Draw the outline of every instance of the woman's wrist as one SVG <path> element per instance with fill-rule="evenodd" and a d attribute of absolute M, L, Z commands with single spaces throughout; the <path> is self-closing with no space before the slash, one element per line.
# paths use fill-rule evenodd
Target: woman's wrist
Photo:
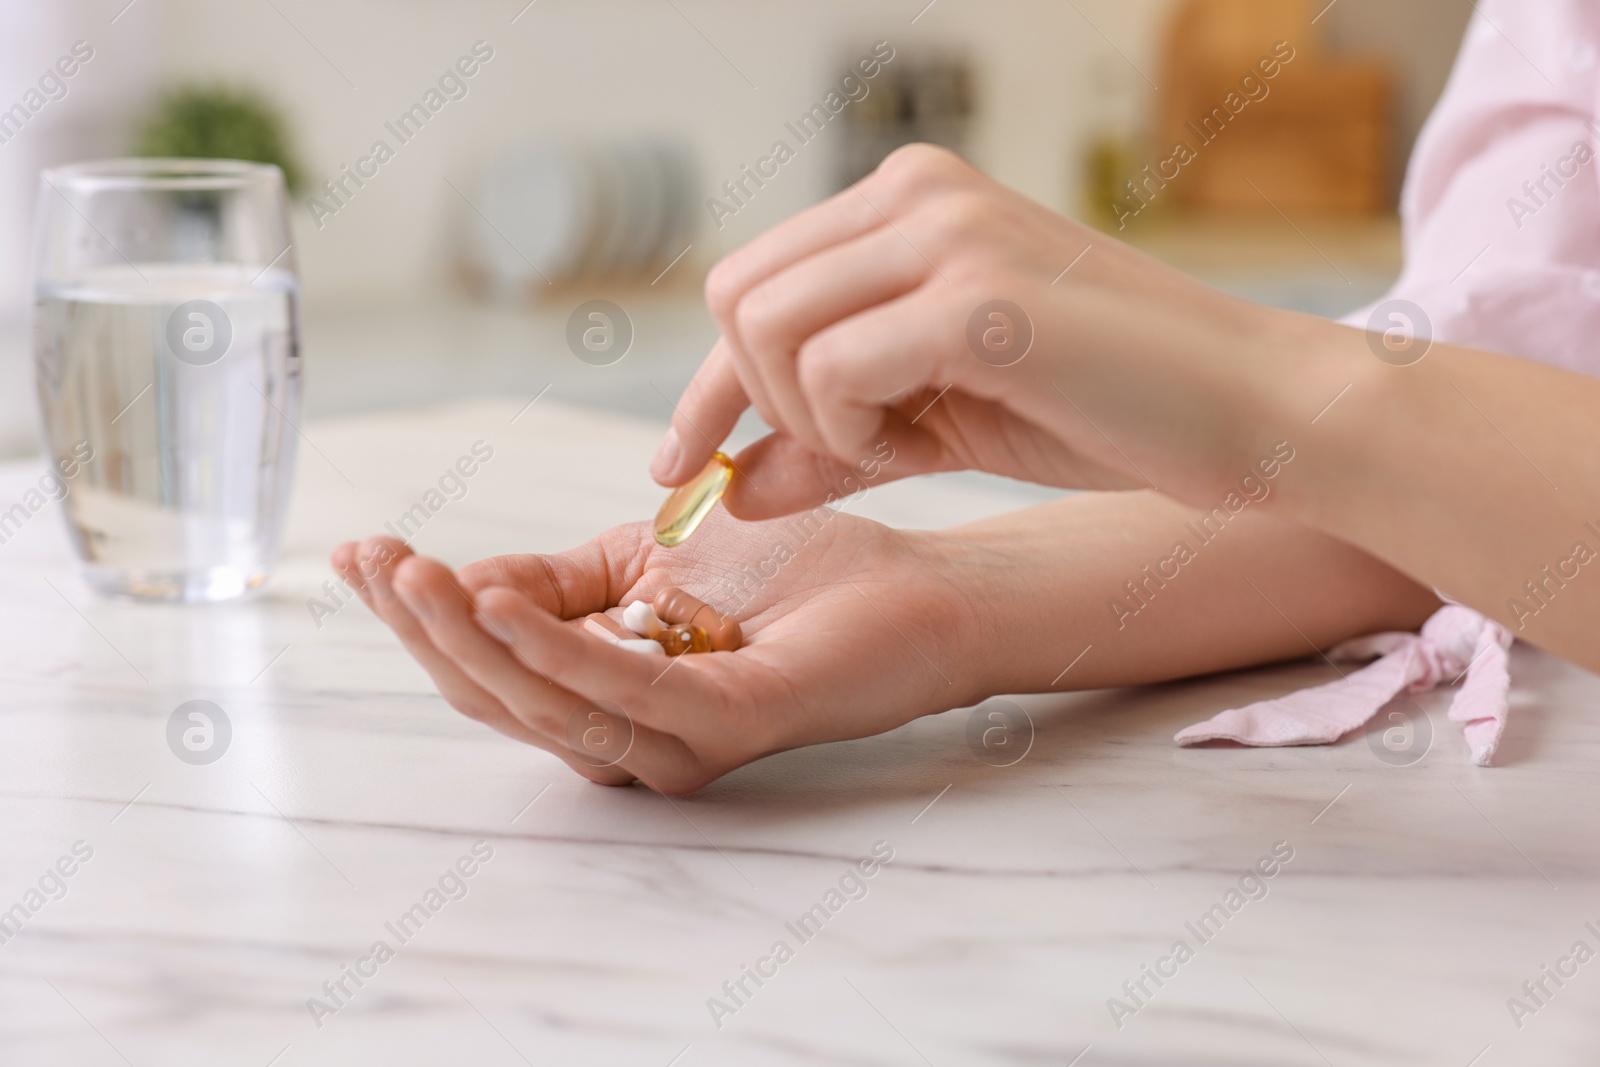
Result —
<path fill-rule="evenodd" d="M 1251 357 L 1245 361 L 1251 380 L 1241 390 L 1240 404 L 1227 416 L 1235 422 L 1230 470 L 1220 472 L 1228 489 L 1235 490 L 1248 478 L 1275 482 L 1261 505 L 1281 517 L 1317 526 L 1326 506 L 1327 477 L 1342 470 L 1337 482 L 1344 482 L 1351 466 L 1360 466 L 1350 425 L 1337 417 L 1338 407 L 1354 394 L 1368 394 L 1380 385 L 1381 371 L 1388 369 L 1368 352 L 1360 332 L 1331 321 L 1307 315 L 1262 308 L 1253 336 Z"/>
<path fill-rule="evenodd" d="M 952 589 L 951 625 L 938 654 L 948 657 L 944 670 L 961 687 L 947 706 L 967 705 L 994 693 L 1062 691 L 1149 683 L 1301 656 L 1359 634 L 1418 625 L 1438 604 L 1428 591 L 1346 542 L 1267 514 L 1263 499 L 1240 501 L 1240 511 L 1202 513 L 1155 492 L 1083 493 L 1001 517 L 918 537 L 929 580 Z"/>
<path fill-rule="evenodd" d="M 1341 539 L 1509 626 L 1519 636 L 1586 665 L 1595 663 L 1594 621 L 1600 597 L 1587 583 L 1573 580 L 1592 556 L 1600 514 L 1600 459 L 1573 443 L 1586 440 L 1600 406 L 1600 387 L 1592 379 L 1503 355 L 1439 343 L 1389 358 L 1381 337 L 1329 323 L 1309 333 L 1307 350 L 1328 377 L 1320 384 L 1330 395 L 1279 498 L 1282 516 Z"/>
<path fill-rule="evenodd" d="M 1103 600 L 1082 596 L 1091 576 L 1106 577 L 1094 546 L 1084 546 L 1084 557 L 1071 547 L 1081 536 L 1077 516 L 1086 511 L 1068 498 L 947 530 L 909 534 L 931 580 L 948 592 L 951 606 L 941 651 L 957 689 L 951 706 L 971 705 L 995 693 L 1044 691 L 1090 638 L 1082 636 L 1110 617 Z M 1127 494 L 1091 494 L 1109 500 Z M 1087 496 L 1076 499 L 1078 503 L 1093 503 Z"/>
<path fill-rule="evenodd" d="M 955 687 L 948 706 L 966 706 L 997 692 L 1017 691 L 1017 661 L 1026 662 L 1026 636 L 1038 631 L 1017 578 L 1023 562 L 1002 543 L 1015 538 L 1003 525 L 987 531 L 972 526 L 938 531 L 905 531 L 902 535 L 930 592 L 937 598 L 928 609 L 936 614 L 936 647 L 929 655 Z"/>
<path fill-rule="evenodd" d="M 1380 337 L 1339 323 L 1296 314 L 1281 313 L 1271 344 L 1280 345 L 1281 357 L 1274 366 L 1264 427 L 1271 427 L 1267 436 L 1285 435 L 1296 448 L 1297 462 L 1281 483 L 1273 505 L 1279 516 L 1358 543 L 1367 543 L 1361 532 L 1371 524 L 1376 503 L 1382 512 L 1407 495 L 1417 472 L 1405 456 L 1421 461 L 1462 428 L 1439 409 L 1440 366 L 1404 365 L 1379 356 L 1387 351 Z"/>
<path fill-rule="evenodd" d="M 1162 306 L 1170 310 L 1130 329 L 1132 355 L 1121 362 L 1149 364 L 1136 381 L 1110 368 L 1100 368 L 1099 379 L 1112 385 L 1095 399 L 1109 417 L 1095 426 L 1142 481 L 1173 499 L 1198 508 L 1211 509 L 1289 450 L 1299 451 L 1315 437 L 1314 419 L 1362 369 L 1350 366 L 1349 349 L 1334 342 L 1329 335 L 1354 333 L 1326 320 L 1256 305 L 1210 291 L 1175 290 Z M 1080 358 L 1068 352 L 1062 360 L 1070 365 Z"/>

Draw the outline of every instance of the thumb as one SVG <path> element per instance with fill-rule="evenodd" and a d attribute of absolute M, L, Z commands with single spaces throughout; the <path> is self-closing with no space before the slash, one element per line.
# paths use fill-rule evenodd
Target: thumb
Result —
<path fill-rule="evenodd" d="M 734 517 L 748 521 L 775 518 L 848 497 L 872 487 L 907 477 L 949 468 L 935 439 L 922 431 L 901 421 L 884 425 L 877 444 L 855 463 L 811 451 L 786 434 L 774 433 L 759 440 L 733 457 L 735 476 L 722 503 Z"/>

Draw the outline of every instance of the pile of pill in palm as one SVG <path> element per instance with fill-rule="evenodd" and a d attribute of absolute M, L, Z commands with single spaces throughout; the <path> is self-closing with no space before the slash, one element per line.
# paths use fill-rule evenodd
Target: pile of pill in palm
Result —
<path fill-rule="evenodd" d="M 601 611 L 588 615 L 584 625 L 588 632 L 628 650 L 648 654 L 674 656 L 690 653 L 737 650 L 742 643 L 742 630 L 737 620 L 725 615 L 679 588 L 670 587 L 659 592 L 653 602 L 639 600 L 625 606 L 621 623 Z"/>

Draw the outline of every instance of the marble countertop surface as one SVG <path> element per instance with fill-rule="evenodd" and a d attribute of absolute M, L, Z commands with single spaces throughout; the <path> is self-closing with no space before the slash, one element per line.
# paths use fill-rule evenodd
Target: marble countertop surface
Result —
<path fill-rule="evenodd" d="M 38 513 L 0 551 L 0 1064 L 146 1067 L 459 1064 L 712 1065 L 1437 1065 L 1447 1067 L 1600 1063 L 1600 840 L 1600 680 L 1524 647 L 1515 651 L 1513 709 L 1500 767 L 1473 768 L 1440 693 L 1418 698 L 1433 740 L 1399 761 L 1370 733 L 1317 749 L 1175 748 L 1173 732 L 1224 707 L 1327 678 L 1329 668 L 1308 663 L 1146 689 L 1016 698 L 1036 725 L 1031 749 L 1011 766 L 991 766 L 967 747 L 968 710 L 925 718 L 884 736 L 771 756 L 686 799 L 588 784 L 550 757 L 457 716 L 359 602 L 314 620 L 328 547 L 404 513 L 477 440 L 496 449 L 469 489 L 423 527 L 416 546 L 456 564 L 494 552 L 568 548 L 608 525 L 650 516 L 661 496 L 643 472 L 659 427 L 630 417 L 561 406 L 559 394 L 308 424 L 281 570 L 256 600 L 203 608 L 97 602 L 73 573 L 55 508 Z M 1031 500 L 997 483 L 942 479 L 876 488 L 855 510 L 895 523 L 939 527 Z M 189 699 L 224 708 L 233 734 L 220 760 L 193 766 L 168 749 L 168 717 Z M 39 471 L 0 466 L 0 511 L 20 497 Z"/>

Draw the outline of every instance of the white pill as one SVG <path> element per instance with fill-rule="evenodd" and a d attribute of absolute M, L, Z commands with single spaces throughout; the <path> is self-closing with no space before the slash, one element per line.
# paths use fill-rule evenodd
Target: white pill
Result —
<path fill-rule="evenodd" d="M 651 639 L 639 638 L 640 639 L 622 640 L 617 642 L 619 647 L 633 652 L 645 654 L 666 655 L 665 649 L 657 642 Z"/>
<path fill-rule="evenodd" d="M 654 611 L 652 606 L 648 601 L 638 600 L 624 607 L 623 622 L 632 631 L 644 637 L 652 638 L 659 634 L 665 627 Z"/>

